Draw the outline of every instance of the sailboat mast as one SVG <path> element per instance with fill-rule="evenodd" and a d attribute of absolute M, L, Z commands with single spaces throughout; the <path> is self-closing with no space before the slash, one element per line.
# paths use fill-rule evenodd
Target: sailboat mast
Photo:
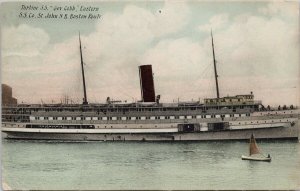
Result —
<path fill-rule="evenodd" d="M 216 65 L 215 53 L 214 48 L 214 43 L 213 39 L 212 30 L 211 31 L 212 45 L 213 55 L 214 69 L 215 78 L 216 86 L 217 97 L 219 100 L 219 92 L 218 77 Z"/>
<path fill-rule="evenodd" d="M 79 31 L 79 36 L 80 52 L 81 61 L 82 77 L 83 81 L 84 95 L 83 103 L 84 105 L 88 104 L 87 100 L 86 87 L 85 80 L 84 69 L 83 62 L 82 49 L 81 44 L 80 33 Z"/>

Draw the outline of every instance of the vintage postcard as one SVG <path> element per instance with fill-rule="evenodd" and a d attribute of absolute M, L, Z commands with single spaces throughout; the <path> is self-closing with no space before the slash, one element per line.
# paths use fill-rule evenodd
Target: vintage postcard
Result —
<path fill-rule="evenodd" d="M 300 190 L 300 162 L 299 83 L 299 1 L 203 1 L 197 0 L 167 1 L 125 0 L 127 1 L 26 1 L 2 2 L 0 6 L 1 34 L 1 133 L 2 137 L 1 156 L 1 166 L 2 186 L 4 190 L 252 190 Z"/>

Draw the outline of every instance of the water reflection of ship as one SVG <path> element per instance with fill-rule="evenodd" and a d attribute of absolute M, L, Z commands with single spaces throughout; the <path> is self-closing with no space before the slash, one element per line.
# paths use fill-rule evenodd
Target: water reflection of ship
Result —
<path fill-rule="evenodd" d="M 145 65 L 139 66 L 141 93 L 142 100 L 138 102 L 126 103 L 113 100 L 108 96 L 106 103 L 100 104 L 94 104 L 88 103 L 86 87 L 80 36 L 79 37 L 79 44 L 84 96 L 82 104 L 29 104 L 31 105 L 20 104 L 16 106 L 4 106 L 2 116 L 2 132 L 6 132 L 6 138 L 19 139 L 75 140 L 92 141 L 123 141 L 128 140 L 137 141 L 170 141 L 203 140 L 235 140 L 248 139 L 253 132 L 258 139 L 299 139 L 299 134 L 298 121 L 299 111 L 294 108 L 281 108 L 271 111 L 270 107 L 265 108 L 260 101 L 255 101 L 253 93 L 241 95 L 222 97 L 219 96 L 218 78 L 214 47 L 213 35 L 212 39 L 213 61 L 217 98 L 207 98 L 202 102 L 198 101 L 194 102 L 160 103 L 160 96 L 155 94 L 152 69 L 151 65 Z"/>

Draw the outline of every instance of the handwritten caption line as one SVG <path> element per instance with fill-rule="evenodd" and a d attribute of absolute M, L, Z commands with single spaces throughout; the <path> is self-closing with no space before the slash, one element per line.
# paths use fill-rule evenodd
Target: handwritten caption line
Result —
<path fill-rule="evenodd" d="M 18 17 L 20 18 L 27 19 L 99 19 L 103 16 L 99 13 L 99 7 L 88 6 L 78 5 L 68 5 L 64 6 L 50 5 L 21 5 L 20 10 Z"/>

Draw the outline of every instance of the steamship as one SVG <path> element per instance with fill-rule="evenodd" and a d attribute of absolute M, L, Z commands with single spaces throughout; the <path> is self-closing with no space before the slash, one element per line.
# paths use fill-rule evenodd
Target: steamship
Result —
<path fill-rule="evenodd" d="M 215 56 L 213 35 L 211 34 L 214 70 L 217 98 L 207 98 L 202 102 L 198 101 L 194 102 L 160 103 L 160 96 L 155 95 L 153 76 L 151 65 L 145 65 L 139 66 L 139 70 L 142 101 L 133 103 L 121 103 L 113 101 L 107 98 L 106 103 L 92 104 L 88 102 L 87 97 L 80 34 L 79 37 L 79 45 L 84 95 L 83 104 L 20 104 L 13 106 L 2 106 L 2 125 L 1 129 L 4 134 L 5 138 L 16 139 L 50 140 L 73 141 L 180 141 L 237 140 L 246 140 L 253 134 L 259 139 L 299 139 L 299 110 L 292 106 L 274 110 L 269 107 L 265 107 L 260 101 L 255 100 L 252 92 L 248 94 L 222 97 L 219 96 L 218 77 Z"/>

